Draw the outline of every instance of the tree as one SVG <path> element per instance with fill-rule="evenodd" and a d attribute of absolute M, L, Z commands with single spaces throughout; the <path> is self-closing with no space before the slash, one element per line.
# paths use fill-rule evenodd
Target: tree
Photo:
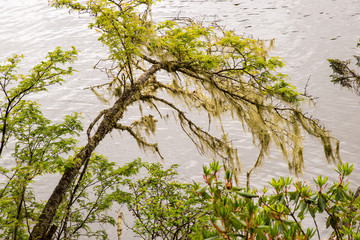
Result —
<path fill-rule="evenodd" d="M 83 130 L 80 115 L 76 113 L 65 117 L 62 123 L 53 123 L 42 115 L 39 104 L 27 98 L 39 92 L 46 91 L 49 86 L 62 83 L 65 75 L 71 75 L 74 70 L 70 67 L 63 67 L 76 59 L 78 50 L 63 51 L 59 47 L 54 52 L 49 52 L 46 59 L 31 69 L 28 74 L 18 74 L 17 69 L 23 56 L 15 55 L 7 59 L 0 66 L 0 85 L 1 89 L 0 110 L 1 147 L 0 156 L 10 164 L 0 167 L 1 182 L 0 187 L 0 239 L 26 239 L 30 235 L 33 224 L 39 218 L 39 214 L 46 204 L 38 198 L 33 190 L 33 183 L 42 176 L 62 173 L 72 166 L 73 153 L 77 151 L 75 137 Z M 80 183 L 73 182 L 65 194 L 65 200 L 58 206 L 59 210 L 54 219 L 54 224 L 43 239 L 57 239 L 76 238 L 81 234 L 96 237 L 106 238 L 107 234 L 103 229 L 92 229 L 88 226 L 94 223 L 115 224 L 115 220 L 105 213 L 113 202 L 109 197 L 109 190 L 114 191 L 117 184 L 125 183 L 128 177 L 137 173 L 140 166 L 139 159 L 131 162 L 122 167 L 118 167 L 115 163 L 109 163 L 105 157 L 92 153 L 87 170 Z"/>
<path fill-rule="evenodd" d="M 347 61 L 336 59 L 328 59 L 328 60 L 333 71 L 333 73 L 330 77 L 332 78 L 332 82 L 336 84 L 340 84 L 341 86 L 346 88 L 351 89 L 358 95 L 360 95 L 360 75 L 354 70 L 349 66 L 351 62 L 350 60 L 345 60 Z M 356 66 L 360 67 L 360 56 L 358 55 L 354 55 L 354 57 L 357 61 Z M 360 41 L 357 45 L 357 47 L 360 47 Z"/>
<path fill-rule="evenodd" d="M 139 236 L 143 239 L 193 239 L 193 233 L 207 223 L 207 219 L 202 220 L 203 215 L 208 215 L 210 211 L 206 207 L 203 200 L 199 199 L 194 190 L 198 188 L 198 183 L 189 184 L 178 178 L 178 174 L 176 171 L 177 165 L 173 165 L 168 169 L 164 169 L 160 163 L 154 163 L 150 164 L 145 162 L 142 165 L 148 173 L 143 173 L 139 180 L 127 179 L 125 185 L 128 190 L 128 194 L 124 195 L 114 191 L 112 195 L 115 201 L 121 204 L 126 205 L 134 217 L 135 221 L 134 226 L 130 228 Z"/>
<path fill-rule="evenodd" d="M 78 114 L 71 116 L 66 116 L 63 123 L 53 124 L 43 116 L 36 102 L 25 99 L 29 95 L 46 90 L 48 86 L 63 82 L 62 76 L 71 75 L 73 71 L 72 67 L 64 68 L 60 66 L 76 60 L 78 50 L 74 49 L 64 52 L 58 48 L 54 51 L 48 53 L 47 59 L 34 67 L 27 75 L 17 74 L 16 72 L 22 56 L 15 55 L 0 65 L 0 80 L 1 92 L 0 109 L 1 113 L 0 124 L 1 133 L 0 152 L 1 157 L 11 154 L 12 164 L 10 168 L 0 167 L 0 173 L 7 181 L 1 184 L 0 197 L 0 221 L 1 229 L 0 236 L 15 239 L 24 237 L 24 226 L 29 226 L 29 222 L 37 220 L 38 212 L 44 205 L 37 202 L 30 186 L 36 176 L 57 172 L 65 167 L 63 155 L 73 151 L 76 141 L 72 136 L 77 136 L 82 129 Z"/>
<path fill-rule="evenodd" d="M 70 0 L 55 0 L 50 3 L 56 7 L 67 7 L 71 10 L 90 14 L 94 20 L 89 26 L 102 34 L 99 39 L 109 50 L 109 58 L 100 62 L 106 65 L 103 69 L 109 77 L 110 82 L 92 87 L 95 92 L 102 87 L 109 90 L 113 99 L 103 99 L 113 102 L 111 107 L 102 111 L 90 125 L 87 131 L 89 142 L 73 157 L 73 165 L 67 168 L 48 201 L 31 235 L 32 240 L 43 238 L 50 228 L 54 217 L 69 188 L 75 181 L 80 182 L 86 171 L 91 154 L 106 135 L 114 130 L 129 133 L 137 142 L 141 148 L 150 150 L 161 155 L 157 144 L 149 142 L 145 134 L 154 134 L 157 120 L 166 118 L 168 111 L 173 112 L 181 127 L 198 148 L 200 152 L 223 160 L 225 168 L 234 171 L 235 183 L 239 184 L 238 176 L 243 168 L 236 151 L 221 124 L 222 116 L 231 116 L 243 124 L 244 129 L 252 133 L 255 144 L 259 146 L 259 154 L 254 168 L 260 166 L 269 152 L 271 144 L 278 146 L 289 163 L 289 168 L 299 175 L 303 168 L 302 130 L 318 138 L 324 147 L 325 156 L 329 162 L 341 161 L 338 155 L 338 143 L 318 121 L 304 114 L 299 106 L 302 101 L 311 99 L 295 90 L 287 81 L 287 76 L 275 71 L 284 65 L 279 58 L 267 56 L 268 49 L 263 41 L 243 37 L 214 24 L 208 25 L 186 18 L 177 18 L 171 21 L 157 22 L 152 21 L 151 8 L 156 1 L 146 0 L 125 1 L 121 0 L 92 0 L 83 4 Z M 207 114 L 209 127 L 217 121 L 222 131 L 221 136 L 215 136 L 203 126 L 198 125 L 186 111 L 195 111 Z M 121 121 L 128 107 L 137 104 L 142 117 L 127 126 Z M 155 115 L 142 115 L 143 105 L 154 109 Z M 159 77 L 161 73 L 166 73 L 168 77 L 166 81 Z M 161 110 L 165 106 L 167 111 Z"/>
<path fill-rule="evenodd" d="M 58 66 L 62 64 L 71 63 L 77 58 L 77 51 L 74 47 L 71 51 L 63 52 L 59 47 L 53 52 L 49 52 L 46 61 L 43 61 L 32 69 L 28 75 L 17 74 L 16 70 L 23 56 L 15 55 L 12 57 L 7 59 L 4 64 L 0 66 L 1 78 L 1 90 L 2 94 L 1 105 L 1 131 L 0 156 L 9 140 L 16 132 L 13 128 L 22 122 L 17 117 L 23 117 L 21 109 L 28 110 L 30 106 L 34 106 L 34 102 L 25 100 L 26 96 L 37 92 L 46 91 L 47 87 L 52 85 L 61 83 L 64 81 L 61 77 L 73 74 L 73 69 L 70 67 L 64 69 Z M 75 130 L 79 131 L 80 129 Z"/>

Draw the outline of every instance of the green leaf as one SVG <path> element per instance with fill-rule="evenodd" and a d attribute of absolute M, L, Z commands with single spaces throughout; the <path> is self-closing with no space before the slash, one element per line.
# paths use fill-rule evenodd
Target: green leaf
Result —
<path fill-rule="evenodd" d="M 336 194 L 336 199 L 341 202 L 342 201 L 344 200 L 344 196 L 342 190 L 341 189 L 337 189 Z"/>
<path fill-rule="evenodd" d="M 237 192 L 237 194 L 243 197 L 248 198 L 255 198 L 260 197 L 256 194 L 253 194 L 245 192 Z"/>
<path fill-rule="evenodd" d="M 322 195 L 320 195 L 318 199 L 318 205 L 317 203 L 319 210 L 320 213 L 324 211 L 326 207 L 326 201 Z"/>
<path fill-rule="evenodd" d="M 311 207 L 309 208 L 308 208 L 310 215 L 314 218 L 315 217 L 316 209 L 315 209 Z"/>
<path fill-rule="evenodd" d="M 214 236 L 214 237 L 207 238 L 204 240 L 223 240 L 223 238 L 218 236 Z"/>
<path fill-rule="evenodd" d="M 294 222 L 290 220 L 286 219 L 282 220 L 283 223 L 287 225 L 292 225 Z"/>
<path fill-rule="evenodd" d="M 353 204 L 356 208 L 360 209 L 360 195 L 354 200 Z"/>
<path fill-rule="evenodd" d="M 245 188 L 242 188 L 233 186 L 231 189 L 231 191 L 236 192 L 245 190 Z"/>
<path fill-rule="evenodd" d="M 266 230 L 267 230 L 271 227 L 270 226 L 266 225 L 258 225 L 256 228 L 263 231 Z"/>
<path fill-rule="evenodd" d="M 217 219 L 214 223 L 214 225 L 216 225 L 219 229 L 220 231 L 225 232 L 226 230 L 224 225 L 221 219 Z"/>
<path fill-rule="evenodd" d="M 208 200 L 212 198 L 212 196 L 207 193 L 207 189 L 206 188 L 202 188 L 199 192 L 203 199 Z"/>
<path fill-rule="evenodd" d="M 234 227 L 238 230 L 242 229 L 247 226 L 245 221 L 241 219 L 233 213 L 231 213 L 230 218 L 230 220 L 233 226 Z"/>

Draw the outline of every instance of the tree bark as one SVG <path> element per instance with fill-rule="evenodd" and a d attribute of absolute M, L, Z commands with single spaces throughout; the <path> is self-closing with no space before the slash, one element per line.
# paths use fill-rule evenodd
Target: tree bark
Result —
<path fill-rule="evenodd" d="M 91 155 L 98 145 L 105 137 L 109 133 L 113 130 L 117 123 L 122 117 L 128 105 L 135 101 L 139 91 L 140 91 L 142 85 L 154 74 L 161 69 L 161 64 L 157 64 L 151 66 L 145 73 L 140 76 L 137 82 L 133 84 L 130 88 L 124 91 L 120 98 L 116 101 L 112 107 L 106 110 L 102 120 L 95 133 L 77 155 L 74 159 L 74 165 L 66 169 L 49 199 L 48 200 L 35 226 L 32 231 L 29 239 L 33 240 L 44 239 L 45 236 L 52 222 L 57 210 L 63 199 L 67 191 L 70 189 L 71 185 L 75 179 L 84 163 L 90 159 Z"/>

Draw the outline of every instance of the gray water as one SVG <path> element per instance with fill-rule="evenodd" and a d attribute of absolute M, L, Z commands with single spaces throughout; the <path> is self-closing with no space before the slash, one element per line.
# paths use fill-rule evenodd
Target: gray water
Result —
<path fill-rule="evenodd" d="M 179 15 L 188 16 L 207 21 L 215 21 L 241 34 L 267 40 L 275 39 L 275 49 L 272 54 L 282 57 L 288 66 L 282 71 L 287 73 L 298 88 L 303 89 L 309 79 L 309 90 L 311 95 L 319 97 L 316 107 L 312 107 L 308 112 L 321 120 L 341 142 L 341 154 L 343 161 L 354 163 L 354 171 L 351 179 L 353 188 L 360 184 L 360 158 L 360 97 L 331 83 L 329 76 L 331 72 L 326 59 L 331 58 L 349 59 L 355 53 L 359 53 L 355 46 L 360 37 L 360 3 L 356 0 L 256 0 L 220 0 L 216 1 L 196 0 L 189 1 L 181 0 L 164 1 L 155 7 L 154 16 L 158 19 L 167 19 Z M 0 57 L 1 61 L 15 53 L 26 55 L 21 67 L 28 69 L 42 59 L 48 51 L 52 50 L 57 46 L 67 49 L 74 45 L 81 51 L 79 59 L 74 66 L 79 71 L 63 85 L 50 88 L 48 93 L 38 95 L 34 98 L 41 103 L 46 116 L 57 121 L 67 114 L 77 111 L 83 113 L 85 126 L 92 121 L 99 111 L 107 107 L 100 103 L 92 93 L 84 88 L 106 81 L 106 77 L 91 67 L 103 56 L 106 50 L 97 41 L 97 36 L 94 31 L 87 29 L 88 17 L 81 15 L 69 15 L 66 10 L 58 10 L 48 7 L 46 0 L 0 0 Z M 171 122 L 159 126 L 156 139 L 165 158 L 164 164 L 178 163 L 182 174 L 195 180 L 201 181 L 201 169 L 203 164 L 210 161 L 200 155 L 185 134 Z M 120 163 L 126 162 L 138 157 L 148 160 L 155 160 L 154 156 L 146 155 L 137 149 L 136 143 L 128 136 L 120 137 L 115 131 L 101 145 L 97 151 Z M 307 137 L 305 141 L 305 167 L 304 178 L 308 180 L 320 174 L 335 177 L 332 170 L 334 166 L 328 165 L 317 141 Z M 239 123 L 229 121 L 224 124 L 231 131 L 234 143 L 239 149 L 239 155 L 245 166 L 249 169 L 256 159 L 257 149 L 252 145 L 251 136 L 243 132 Z M 252 185 L 256 187 L 264 186 L 270 178 L 289 174 L 286 162 L 275 153 L 273 159 L 267 161 L 265 165 L 256 171 L 252 178 Z M 57 177 L 50 177 L 44 182 L 40 182 L 36 188 L 45 200 L 57 181 Z M 1 165 L 11 164 L 3 158 Z M 133 119 L 138 116 L 132 116 L 130 111 L 128 118 Z M 83 135 L 81 142 L 86 141 Z"/>

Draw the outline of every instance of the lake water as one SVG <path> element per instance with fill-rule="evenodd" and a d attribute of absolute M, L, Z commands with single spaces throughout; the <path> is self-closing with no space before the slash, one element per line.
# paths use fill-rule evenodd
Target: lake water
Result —
<path fill-rule="evenodd" d="M 319 97 L 316 106 L 307 111 L 321 120 L 341 142 L 341 155 L 343 160 L 354 164 L 354 170 L 351 180 L 354 188 L 360 184 L 360 125 L 360 97 L 331 83 L 329 76 L 331 72 L 326 59 L 331 58 L 350 59 L 354 53 L 359 53 L 356 44 L 360 37 L 360 5 L 358 0 L 256 0 L 209 0 L 172 0 L 162 2 L 154 8 L 154 18 L 159 19 L 167 19 L 180 15 L 208 21 L 215 21 L 239 33 L 266 40 L 275 39 L 275 49 L 272 54 L 282 57 L 288 66 L 284 70 L 291 78 L 293 84 L 302 90 L 309 78 L 309 90 L 311 95 Z M 97 37 L 94 31 L 87 29 L 88 17 L 68 14 L 66 10 L 58 10 L 48 7 L 46 0 L 0 0 L 0 54 L 1 61 L 15 53 L 26 55 L 22 65 L 26 70 L 34 65 L 57 46 L 67 49 L 74 44 L 81 52 L 79 59 L 73 66 L 80 71 L 72 77 L 63 85 L 50 88 L 48 93 L 35 96 L 42 105 L 46 116 L 57 121 L 65 115 L 75 111 L 83 113 L 85 126 L 92 121 L 99 111 L 105 108 L 86 87 L 97 84 L 106 80 L 105 76 L 92 68 L 99 58 L 103 57 L 106 50 L 97 41 Z M 208 160 L 200 155 L 185 134 L 171 123 L 159 126 L 157 137 L 166 164 L 176 163 L 180 164 L 180 172 L 195 180 L 201 180 L 201 166 Z M 154 156 L 146 155 L 138 150 L 136 143 L 128 136 L 121 137 L 115 132 L 99 146 L 98 152 L 108 156 L 111 160 L 123 163 L 138 157 L 154 161 Z M 335 176 L 332 170 L 334 166 L 328 165 L 318 142 L 310 137 L 305 139 L 305 179 L 310 179 L 319 174 Z M 239 149 L 239 157 L 249 169 L 256 158 L 257 149 L 252 145 L 251 136 L 241 131 L 241 125 L 231 120 L 224 124 L 232 133 L 234 143 Z M 252 176 L 252 185 L 256 187 L 263 186 L 271 178 L 289 174 L 286 161 L 276 158 L 276 153 L 274 159 L 270 160 Z M 46 198 L 51 188 L 58 181 L 55 177 L 38 184 L 38 191 Z M 129 120 L 138 117 L 130 112 L 127 117 Z M 2 165 L 10 164 L 6 159 L 2 159 Z"/>

